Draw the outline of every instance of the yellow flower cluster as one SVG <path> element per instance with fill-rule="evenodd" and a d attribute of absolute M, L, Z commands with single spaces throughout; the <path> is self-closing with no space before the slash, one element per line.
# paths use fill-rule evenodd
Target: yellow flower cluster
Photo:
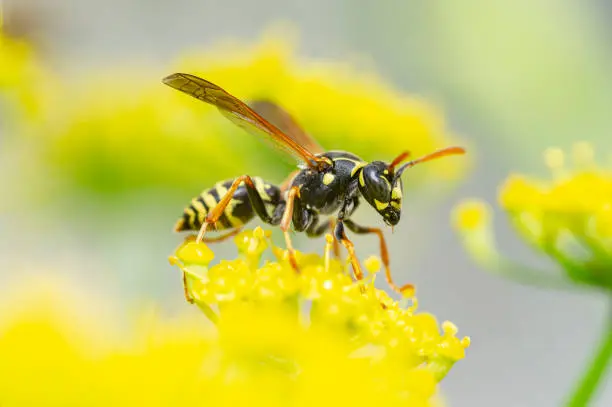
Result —
<path fill-rule="evenodd" d="M 550 180 L 541 180 L 519 175 L 511 175 L 502 187 L 499 196 L 500 205 L 508 215 L 511 222 L 523 239 L 556 261 L 565 270 L 567 277 L 574 282 L 612 290 L 612 214 L 612 168 L 596 165 L 592 146 L 586 143 L 576 143 L 573 149 L 571 166 L 565 163 L 566 159 L 564 152 L 556 147 L 545 152 L 545 160 L 553 175 Z M 460 206 L 457 215 L 457 222 L 468 247 L 475 257 L 496 268 L 503 264 L 494 246 L 490 225 L 489 211 L 484 203 L 471 201 Z M 542 284 L 563 285 L 562 281 L 551 276 L 540 276 Z M 515 275 L 524 271 L 526 279 L 530 272 L 519 266 L 514 270 Z"/>
<path fill-rule="evenodd" d="M 241 254 L 239 259 L 207 267 L 213 255 L 204 245 L 186 244 L 179 249 L 176 260 L 187 273 L 191 296 L 216 323 L 211 325 L 200 314 L 164 320 L 147 311 L 136 322 L 119 324 L 115 317 L 91 310 L 109 308 L 94 297 L 61 284 L 29 281 L 2 294 L 4 308 L 0 312 L 0 392 L 3 407 L 31 405 L 50 406 L 173 406 L 177 405 L 230 406 L 241 405 L 274 407 L 288 406 L 386 406 L 399 405 L 424 407 L 438 405 L 437 384 L 454 362 L 462 358 L 470 340 L 455 338 L 456 328 L 449 321 L 442 324 L 442 334 L 433 315 L 415 312 L 415 307 L 401 307 L 371 285 L 371 281 L 361 284 L 352 283 L 339 261 L 329 258 L 329 246 L 324 257 L 299 255 L 302 273 L 299 277 L 284 260 L 256 265 L 268 245 L 266 234 L 261 229 L 239 235 L 236 239 Z M 284 256 L 284 251 L 274 248 L 275 255 Z M 376 266 L 377 261 L 369 260 L 368 265 Z"/>
<path fill-rule="evenodd" d="M 162 71 L 146 68 L 115 67 L 98 73 L 87 72 L 62 84 L 61 99 L 53 104 L 47 122 L 40 127 L 44 163 L 48 163 L 69 181 L 85 190 L 93 190 L 111 195 L 146 188 L 169 189 L 191 194 L 216 181 L 255 171 L 275 182 L 281 182 L 290 167 L 281 165 L 275 152 L 222 117 L 217 110 L 161 84 L 162 77 L 177 71 L 196 74 L 221 86 L 237 97 L 246 101 L 263 98 L 274 100 L 289 111 L 326 149 L 346 149 L 369 159 L 390 160 L 407 148 L 417 156 L 452 143 L 440 113 L 428 103 L 395 91 L 380 78 L 370 73 L 362 74 L 343 63 L 300 59 L 295 55 L 293 42 L 273 31 L 254 44 L 222 43 L 206 51 L 187 54 L 171 67 Z M 456 177 L 462 174 L 462 164 L 455 160 L 441 160 L 423 167 L 422 176 L 409 184 L 425 181 L 432 177 Z"/>
<path fill-rule="evenodd" d="M 347 265 L 331 256 L 332 238 L 328 234 L 325 255 L 296 253 L 300 272 L 296 273 L 288 261 L 286 251 L 272 245 L 272 253 L 277 260 L 261 262 L 261 257 L 270 245 L 269 234 L 258 228 L 253 231 L 241 232 L 235 239 L 240 255 L 237 259 L 210 266 L 214 255 L 204 243 L 185 242 L 170 260 L 179 265 L 186 279 L 186 297 L 201 308 L 218 327 L 220 336 L 236 351 L 265 364 L 271 363 L 283 365 L 291 375 L 296 375 L 297 383 L 307 383 L 315 393 L 330 385 L 334 380 L 325 373 L 312 370 L 312 360 L 326 360 L 332 377 L 347 376 L 355 382 L 348 386 L 353 393 L 359 385 L 358 400 L 365 387 L 376 404 L 425 402 L 434 394 L 436 382 L 442 379 L 457 360 L 462 359 L 470 338 L 456 338 L 457 328 L 449 321 L 442 323 L 442 334 L 436 319 L 429 313 L 416 313 L 416 298 L 411 306 L 401 305 L 389 297 L 385 292 L 374 287 L 374 279 L 381 263 L 372 257 L 365 262 L 372 275 L 362 282 L 353 282 Z M 300 396 L 292 390 L 287 390 L 288 401 Z M 354 397 L 346 395 L 337 398 L 337 403 L 348 405 L 345 399 Z M 363 369 L 363 375 L 353 373 Z M 361 399 L 362 406 L 369 404 Z M 337 368 L 343 371 L 331 373 Z M 309 383 L 316 378 L 317 383 Z"/>

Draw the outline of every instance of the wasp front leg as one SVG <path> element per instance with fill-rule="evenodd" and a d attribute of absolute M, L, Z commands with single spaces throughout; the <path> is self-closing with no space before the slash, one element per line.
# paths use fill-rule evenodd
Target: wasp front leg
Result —
<path fill-rule="evenodd" d="M 381 258 L 384 266 L 386 279 L 391 289 L 403 295 L 411 295 L 414 291 L 414 286 L 411 284 L 406 284 L 399 287 L 393 280 L 390 268 L 390 263 L 388 251 L 385 238 L 381 229 L 372 227 L 365 227 L 358 225 L 348 218 L 344 222 L 351 231 L 357 234 L 375 234 L 379 237 Z"/>

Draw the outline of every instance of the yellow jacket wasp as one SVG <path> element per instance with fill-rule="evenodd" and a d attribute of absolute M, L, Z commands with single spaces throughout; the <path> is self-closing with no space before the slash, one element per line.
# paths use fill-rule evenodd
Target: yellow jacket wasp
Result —
<path fill-rule="evenodd" d="M 400 165 L 409 157 L 409 152 L 403 152 L 389 164 L 381 161 L 366 162 L 355 155 L 344 151 L 325 151 L 282 109 L 273 103 L 265 101 L 253 102 L 250 107 L 218 86 L 194 75 L 183 73 L 176 73 L 162 79 L 164 84 L 217 107 L 221 113 L 237 125 L 258 136 L 264 136 L 275 142 L 302 162 L 300 169 L 293 172 L 282 186 L 276 186 L 257 177 L 246 175 L 220 182 L 193 199 L 175 226 L 176 231 L 199 230 L 196 241 L 219 241 L 236 233 L 256 215 L 268 224 L 280 226 L 284 234 L 291 264 L 298 271 L 297 264 L 289 233 L 291 223 L 295 231 L 304 232 L 311 237 L 319 236 L 332 227 L 334 238 L 347 249 L 356 279 L 362 279 L 363 275 L 352 243 L 346 236 L 345 227 L 357 234 L 375 234 L 379 236 L 381 255 L 387 280 L 392 289 L 403 294 L 413 289 L 412 285 L 397 286 L 392 280 L 386 243 L 381 228 L 359 226 L 349 218 L 363 198 L 380 214 L 387 225 L 393 226 L 400 222 L 402 195 L 401 175 L 408 168 L 420 163 L 445 156 L 466 153 L 462 147 L 448 147 Z M 204 238 L 209 226 L 217 230 L 231 230 L 227 234 L 214 238 Z M 334 216 L 322 222 L 320 216 Z"/>

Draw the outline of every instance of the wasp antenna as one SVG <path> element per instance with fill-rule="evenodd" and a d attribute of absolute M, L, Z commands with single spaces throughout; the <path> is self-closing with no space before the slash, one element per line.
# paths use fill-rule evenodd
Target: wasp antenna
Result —
<path fill-rule="evenodd" d="M 452 146 L 438 150 L 426 155 L 406 163 L 400 167 L 397 173 L 397 177 L 401 176 L 404 170 L 415 165 L 428 161 L 439 158 L 452 155 L 461 155 L 466 153 L 465 149 L 461 147 L 456 146 Z"/>
<path fill-rule="evenodd" d="M 408 151 L 404 151 L 399 155 L 389 164 L 388 169 L 391 174 L 393 174 L 397 165 L 404 161 L 410 156 L 410 152 Z"/>
<path fill-rule="evenodd" d="M 452 146 L 438 150 L 412 161 L 413 165 L 424 162 L 450 155 L 460 155 L 465 154 L 465 149 L 461 147 L 456 146 Z"/>

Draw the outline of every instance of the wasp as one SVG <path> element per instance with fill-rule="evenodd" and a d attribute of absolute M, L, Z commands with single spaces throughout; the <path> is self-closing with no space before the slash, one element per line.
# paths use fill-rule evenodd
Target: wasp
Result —
<path fill-rule="evenodd" d="M 289 232 L 292 224 L 295 231 L 304 232 L 310 237 L 320 236 L 331 228 L 336 244 L 341 243 L 348 253 L 354 276 L 358 281 L 364 277 L 352 242 L 347 236 L 345 227 L 356 234 L 376 234 L 379 240 L 381 256 L 388 284 L 394 291 L 405 293 L 413 289 L 411 284 L 399 286 L 393 281 L 386 242 L 381 228 L 361 226 L 350 219 L 362 198 L 379 213 L 386 225 L 393 227 L 400 221 L 402 206 L 402 173 L 412 166 L 441 157 L 466 153 L 462 147 L 448 147 L 406 162 L 410 155 L 406 150 L 390 162 L 376 161 L 368 162 L 349 152 L 341 151 L 325 151 L 313 138 L 309 136 L 287 112 L 274 103 L 264 100 L 255 101 L 248 105 L 211 82 L 187 73 L 175 73 L 162 79 L 164 84 L 214 106 L 231 121 L 251 133 L 272 141 L 299 160 L 298 168 L 279 186 L 255 176 L 246 175 L 220 182 L 193 199 L 175 226 L 176 231 L 199 231 L 195 241 L 220 241 L 235 234 L 256 216 L 269 225 L 279 226 L 283 232 L 290 262 L 294 269 L 299 270 Z M 204 235 L 211 228 L 217 231 L 230 231 L 224 235 L 211 238 Z"/>

